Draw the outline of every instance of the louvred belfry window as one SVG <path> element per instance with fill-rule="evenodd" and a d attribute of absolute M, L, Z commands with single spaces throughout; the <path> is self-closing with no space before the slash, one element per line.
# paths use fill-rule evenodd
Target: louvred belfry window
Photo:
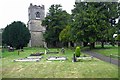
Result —
<path fill-rule="evenodd" d="M 36 12 L 36 18 L 40 18 L 40 12 Z"/>

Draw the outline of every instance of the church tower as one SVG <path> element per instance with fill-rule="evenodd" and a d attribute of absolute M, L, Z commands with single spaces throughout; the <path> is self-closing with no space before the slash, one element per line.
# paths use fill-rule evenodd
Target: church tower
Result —
<path fill-rule="evenodd" d="M 41 25 L 42 24 L 42 20 L 44 20 L 45 14 L 45 9 L 44 5 L 40 6 L 41 5 L 36 6 L 38 5 L 34 5 L 31 3 L 28 9 L 28 15 L 29 19 L 28 24 L 28 28 L 31 34 L 31 38 L 29 44 L 30 47 L 42 47 L 44 45 L 44 41 L 43 34 L 45 30 L 45 29 L 46 28 Z"/>

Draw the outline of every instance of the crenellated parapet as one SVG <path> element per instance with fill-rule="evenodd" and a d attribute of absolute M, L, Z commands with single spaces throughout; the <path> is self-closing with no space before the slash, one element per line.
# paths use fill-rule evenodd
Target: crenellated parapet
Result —
<path fill-rule="evenodd" d="M 45 10 L 45 6 L 43 5 L 39 6 L 41 5 L 33 5 L 31 2 L 29 8 L 39 8 Z"/>
<path fill-rule="evenodd" d="M 45 6 L 43 5 L 39 6 L 41 5 L 34 5 L 31 3 L 28 9 L 28 12 L 29 20 L 33 20 L 38 19 L 43 20 L 45 16 Z"/>

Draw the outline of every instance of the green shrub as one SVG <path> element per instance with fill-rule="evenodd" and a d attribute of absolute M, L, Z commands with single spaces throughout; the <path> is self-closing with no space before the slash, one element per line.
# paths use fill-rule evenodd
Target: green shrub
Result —
<path fill-rule="evenodd" d="M 75 53 L 76 57 L 80 57 L 81 53 L 80 51 L 80 47 L 77 46 L 75 50 Z"/>
<path fill-rule="evenodd" d="M 4 30 L 2 34 L 2 44 L 5 45 L 16 48 L 17 49 L 21 49 L 26 46 L 27 46 L 27 45 L 29 42 L 31 36 L 30 35 L 30 34 L 29 30 L 23 22 L 19 21 L 15 21 L 10 24 L 8 25 L 7 26 Z"/>

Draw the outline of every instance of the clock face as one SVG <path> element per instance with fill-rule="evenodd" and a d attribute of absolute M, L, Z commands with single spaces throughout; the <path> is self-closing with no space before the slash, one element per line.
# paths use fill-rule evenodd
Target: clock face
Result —
<path fill-rule="evenodd" d="M 40 19 L 40 12 L 36 12 L 35 15 L 36 15 L 36 19 Z"/>

